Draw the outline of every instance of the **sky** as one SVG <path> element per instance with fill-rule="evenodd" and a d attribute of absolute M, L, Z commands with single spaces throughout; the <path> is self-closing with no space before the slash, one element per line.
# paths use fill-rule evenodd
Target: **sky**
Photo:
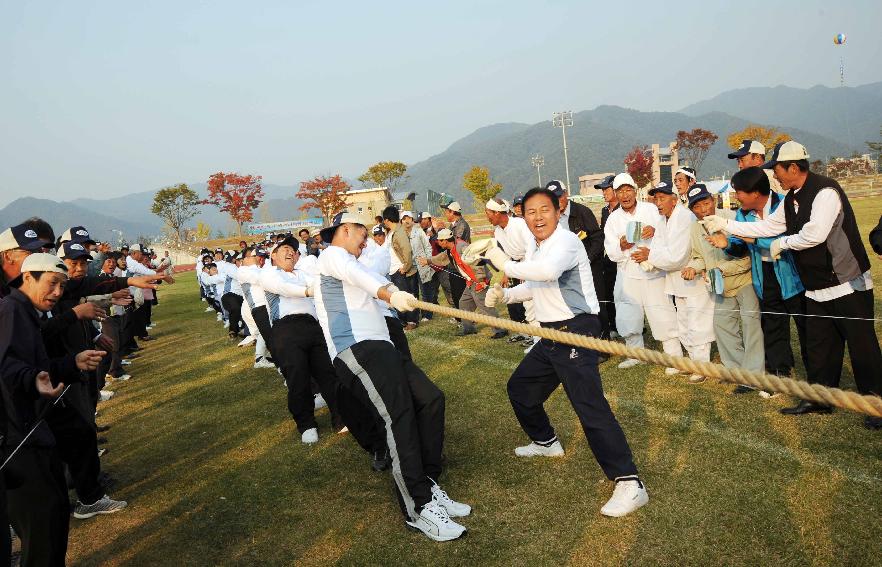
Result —
<path fill-rule="evenodd" d="M 381 159 L 415 163 L 438 153 L 479 127 L 498 122 L 540 122 L 559 110 L 582 111 L 607 103 L 643 110 L 675 110 L 731 89 L 754 86 L 838 86 L 840 54 L 845 58 L 847 84 L 855 86 L 882 80 L 881 1 L 669 2 L 520 1 L 444 2 L 116 2 L 31 2 L 0 0 L 0 207 L 23 195 L 64 200 L 80 197 L 115 197 L 177 183 L 205 181 L 216 170 L 260 174 L 266 183 L 292 185 L 315 176 L 338 173 L 353 178 Z M 838 49 L 831 40 L 836 33 L 847 33 L 847 46 Z"/>

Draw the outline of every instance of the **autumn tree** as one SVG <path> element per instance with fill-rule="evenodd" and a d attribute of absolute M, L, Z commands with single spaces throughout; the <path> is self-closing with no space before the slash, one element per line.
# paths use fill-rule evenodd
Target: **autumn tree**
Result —
<path fill-rule="evenodd" d="M 318 176 L 311 180 L 301 182 L 296 198 L 306 201 L 299 209 L 304 211 L 315 208 L 319 210 L 325 224 L 330 224 L 332 218 L 338 213 L 349 207 L 346 197 L 346 192 L 352 187 L 338 174 L 331 177 Z"/>
<path fill-rule="evenodd" d="M 635 189 L 640 189 L 652 183 L 653 179 L 653 166 L 654 162 L 651 150 L 646 146 L 635 146 L 626 156 L 623 161 L 627 171 L 638 185 Z"/>
<path fill-rule="evenodd" d="M 731 134 L 727 139 L 727 143 L 731 149 L 737 149 L 741 144 L 743 140 L 753 140 L 763 144 L 767 151 L 771 151 L 773 147 L 779 143 L 785 142 L 792 139 L 789 135 L 776 129 L 777 128 L 750 124 L 742 130 Z"/>
<path fill-rule="evenodd" d="M 211 234 L 211 226 L 205 223 L 198 222 L 194 232 L 194 237 L 196 241 L 204 241 L 209 239 Z"/>
<path fill-rule="evenodd" d="M 503 189 L 502 185 L 491 180 L 488 167 L 474 166 L 463 176 L 463 187 L 474 195 L 475 209 L 482 212 L 487 201 L 498 194 Z"/>
<path fill-rule="evenodd" d="M 717 141 L 718 137 L 714 132 L 700 128 L 696 128 L 690 131 L 681 130 L 677 133 L 675 143 L 677 149 L 681 156 L 686 158 L 691 166 L 698 172 L 711 146 Z"/>
<path fill-rule="evenodd" d="M 200 203 L 215 205 L 223 212 L 227 212 L 236 224 L 238 235 L 242 236 L 242 223 L 253 221 L 253 212 L 259 205 L 264 196 L 261 183 L 262 177 L 258 175 L 241 175 L 237 173 L 227 173 L 219 172 L 212 175 L 208 181 L 208 197 Z"/>
<path fill-rule="evenodd" d="M 387 187 L 390 191 L 394 191 L 397 187 L 398 183 L 407 177 L 405 174 L 407 169 L 406 163 L 398 162 L 390 162 L 382 161 L 373 165 L 362 175 L 357 179 L 365 186 L 372 185 L 378 187 Z"/>
<path fill-rule="evenodd" d="M 199 198 L 197 193 L 189 188 L 187 184 L 182 183 L 160 189 L 154 196 L 151 212 L 160 217 L 174 234 L 176 242 L 180 244 L 182 240 L 182 230 L 185 223 L 199 213 Z"/>

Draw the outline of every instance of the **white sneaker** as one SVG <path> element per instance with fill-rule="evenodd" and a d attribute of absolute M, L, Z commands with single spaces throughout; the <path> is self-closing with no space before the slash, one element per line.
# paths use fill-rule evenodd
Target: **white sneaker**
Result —
<path fill-rule="evenodd" d="M 124 374 L 116 378 L 113 379 L 116 381 L 126 381 L 130 379 L 131 379 L 131 375 L 127 374 Z"/>
<path fill-rule="evenodd" d="M 429 538 L 437 542 L 454 540 L 460 537 L 466 532 L 466 528 L 450 519 L 449 515 L 445 508 L 437 503 L 433 500 L 426 504 L 422 509 L 417 519 L 413 521 L 406 521 L 407 525 L 420 531 Z"/>
<path fill-rule="evenodd" d="M 121 363 L 121 365 L 126 366 L 130 365 L 133 363 L 129 360 L 122 360 Z"/>
<path fill-rule="evenodd" d="M 622 369 L 627 369 L 642 364 L 638 359 L 628 358 L 617 365 L 617 368 Z"/>
<path fill-rule="evenodd" d="M 775 398 L 779 396 L 779 392 L 770 392 L 762 390 L 759 391 L 759 396 L 765 399 L 770 399 Z"/>
<path fill-rule="evenodd" d="M 207 306 L 209 307 L 206 307 L 205 312 L 209 312 L 214 310 L 213 309 L 211 306 Z"/>
<path fill-rule="evenodd" d="M 421 322 L 428 322 L 431 320 L 426 317 L 422 317 L 421 320 Z"/>
<path fill-rule="evenodd" d="M 103 402 L 107 401 L 113 397 L 114 396 L 114 392 L 113 391 L 105 390 L 101 390 L 100 393 L 100 401 Z"/>
<path fill-rule="evenodd" d="M 222 313 L 219 312 L 217 315 L 217 320 L 218 322 L 222 321 Z"/>
<path fill-rule="evenodd" d="M 223 326 L 224 329 L 229 329 L 230 324 L 229 321 L 224 321 Z"/>
<path fill-rule="evenodd" d="M 691 384 L 699 384 L 705 382 L 707 378 L 705 376 L 697 374 L 693 374 L 688 377 L 688 382 Z"/>
<path fill-rule="evenodd" d="M 610 331 L 610 339 L 616 339 L 620 337 L 620 334 L 616 331 Z"/>
<path fill-rule="evenodd" d="M 315 396 L 314 401 L 314 410 L 318 410 L 322 408 L 327 407 L 327 403 L 326 402 L 321 394 L 319 394 Z"/>
<path fill-rule="evenodd" d="M 256 337 L 253 335 L 249 335 L 249 336 L 245 338 L 237 344 L 238 347 L 242 347 L 250 345 L 256 342 Z"/>
<path fill-rule="evenodd" d="M 450 517 L 464 517 L 469 515 L 471 511 L 471 506 L 467 504 L 453 501 L 443 489 L 438 484 L 433 481 L 433 485 L 431 489 L 432 497 L 432 501 L 445 509 Z"/>
<path fill-rule="evenodd" d="M 264 368 L 268 369 L 275 368 L 275 365 L 264 357 L 262 357 L 254 363 L 254 368 Z"/>
<path fill-rule="evenodd" d="M 665 373 L 666 375 L 671 376 L 676 375 L 680 373 L 680 370 L 676 368 L 670 367 L 669 367 L 665 369 Z"/>
<path fill-rule="evenodd" d="M 319 437 L 316 428 L 312 428 L 307 430 L 302 434 L 301 439 L 304 444 L 313 444 L 317 442 Z"/>
<path fill-rule="evenodd" d="M 629 477 L 629 480 L 617 480 L 613 495 L 605 505 L 601 508 L 601 514 L 612 517 L 622 517 L 634 511 L 648 503 L 648 494 L 641 481 L 635 477 Z"/>
<path fill-rule="evenodd" d="M 539 456 L 554 457 L 563 456 L 565 453 L 563 447 L 558 439 L 554 443 L 546 447 L 532 442 L 528 445 L 515 448 L 515 455 L 522 457 L 530 457 Z"/>
<path fill-rule="evenodd" d="M 533 342 L 530 346 L 526 347 L 523 352 L 526 354 L 530 352 L 538 343 L 539 342 Z"/>

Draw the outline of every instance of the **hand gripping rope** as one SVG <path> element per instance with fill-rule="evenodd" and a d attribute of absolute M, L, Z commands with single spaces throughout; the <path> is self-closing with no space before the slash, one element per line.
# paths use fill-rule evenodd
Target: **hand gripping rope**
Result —
<path fill-rule="evenodd" d="M 429 311 L 443 316 L 460 318 L 530 336 L 535 336 L 556 342 L 634 359 L 718 379 L 725 382 L 747 385 L 761 390 L 784 393 L 802 399 L 876 417 L 882 417 L 882 398 L 815 384 L 737 368 L 730 368 L 714 363 L 696 361 L 685 357 L 675 356 L 644 348 L 629 347 L 619 343 L 527 324 L 448 307 L 413 299 L 408 301 L 413 308 Z"/>

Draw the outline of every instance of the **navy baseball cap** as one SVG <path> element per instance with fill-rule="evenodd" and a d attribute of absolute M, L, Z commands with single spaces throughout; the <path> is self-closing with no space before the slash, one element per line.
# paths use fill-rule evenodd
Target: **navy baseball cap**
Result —
<path fill-rule="evenodd" d="M 62 234 L 59 240 L 60 243 L 69 242 L 77 242 L 83 244 L 97 244 L 91 237 L 90 234 L 86 228 L 82 226 L 76 226 L 70 228 Z"/>
<path fill-rule="evenodd" d="M 759 154 L 765 156 L 765 147 L 760 143 L 754 140 L 746 139 L 741 141 L 741 146 L 733 152 L 728 154 L 728 159 L 736 159 L 749 154 Z"/>
<path fill-rule="evenodd" d="M 648 191 L 648 195 L 651 196 L 655 195 L 657 193 L 661 193 L 670 195 L 674 195 L 674 189 L 671 183 L 667 181 L 662 181 L 654 187 Z"/>
<path fill-rule="evenodd" d="M 612 188 L 615 175 L 608 175 L 602 180 L 598 183 L 594 185 L 594 188 L 597 189 L 603 190 L 608 188 Z"/>
<path fill-rule="evenodd" d="M 12 227 L 0 233 L 0 251 L 4 251 L 16 249 L 21 249 L 30 252 L 38 252 L 44 248 L 52 248 L 53 246 L 50 242 L 40 239 L 36 231 L 30 228 L 25 224 L 21 224 Z"/>
<path fill-rule="evenodd" d="M 338 227 L 344 224 L 351 223 L 364 226 L 360 218 L 354 214 L 344 211 L 335 215 L 332 221 L 331 226 L 324 228 L 320 231 L 320 235 L 323 242 L 330 244 L 335 233 Z"/>
<path fill-rule="evenodd" d="M 567 192 L 566 187 L 564 183 L 558 180 L 550 180 L 546 185 L 545 189 L 552 191 L 558 198 Z"/>
<path fill-rule="evenodd" d="M 695 203 L 704 199 L 715 197 L 712 193 L 711 194 L 704 183 L 698 183 L 693 185 L 688 192 L 688 207 L 691 209 Z"/>
<path fill-rule="evenodd" d="M 380 225 L 375 225 L 372 229 L 372 235 L 376 236 L 381 234 L 385 234 L 384 226 Z"/>
<path fill-rule="evenodd" d="M 89 251 L 83 243 L 68 241 L 63 243 L 58 255 L 61 258 L 74 260 L 84 258 L 90 261 L 93 260 Z"/>
<path fill-rule="evenodd" d="M 517 194 L 519 195 L 515 195 L 512 202 L 512 206 L 518 206 L 518 205 L 522 206 L 524 201 L 524 199 L 523 195 Z"/>

